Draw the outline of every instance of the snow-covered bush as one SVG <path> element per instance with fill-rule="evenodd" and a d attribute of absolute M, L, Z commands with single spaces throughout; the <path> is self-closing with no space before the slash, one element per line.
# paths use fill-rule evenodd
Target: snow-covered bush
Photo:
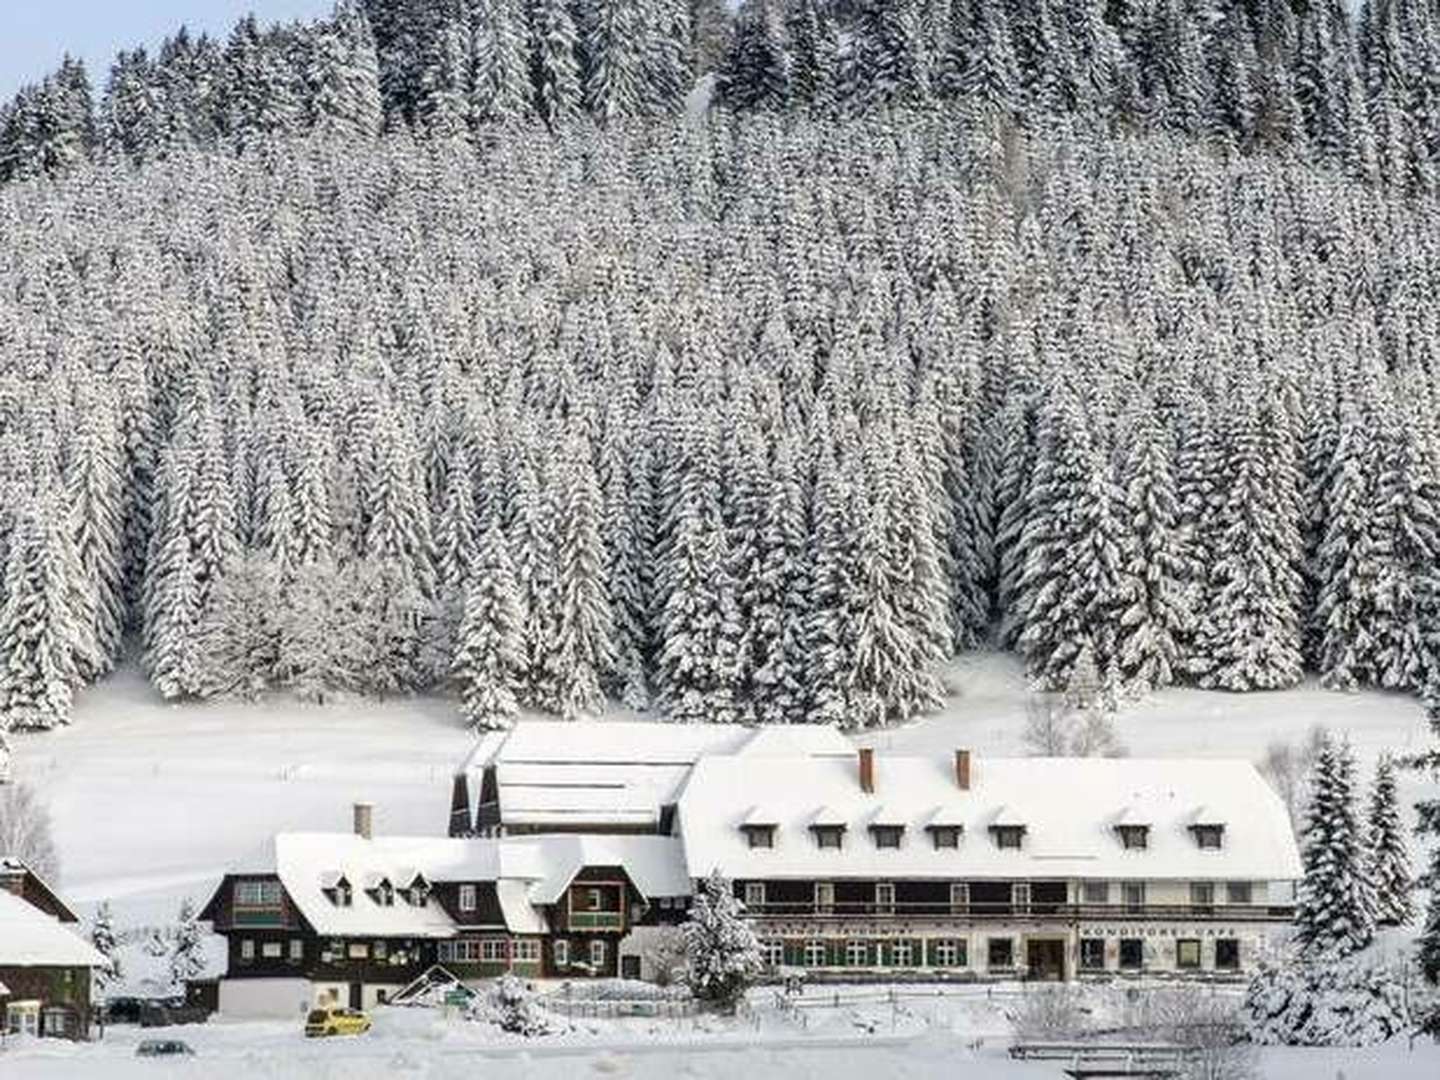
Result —
<path fill-rule="evenodd" d="M 751 928 L 742 916 L 742 904 L 735 898 L 731 882 L 716 871 L 712 874 L 694 900 L 688 921 L 684 926 L 688 963 L 687 978 L 694 996 L 725 1009 L 733 1009 L 763 965 L 758 942 Z"/>
<path fill-rule="evenodd" d="M 1061 985 L 1038 988 L 1025 994 L 1020 1009 L 1011 1021 L 1019 1038 L 1029 1040 L 1050 1040 L 1073 1039 L 1085 1034 L 1090 1025 L 1090 1010 L 1085 1007 L 1082 992 L 1077 988 Z"/>
<path fill-rule="evenodd" d="M 640 980 L 639 979 L 588 979 L 565 983 L 559 993 L 568 1000 L 583 1001 L 666 1001 L 683 1000 L 690 997 L 690 989 L 684 985 L 661 986 Z"/>
<path fill-rule="evenodd" d="M 1181 1071 L 1182 1080 L 1247 1080 L 1258 1075 L 1255 1048 L 1248 1042 L 1241 1003 L 1235 995 L 1193 986 L 1169 990 L 1158 990 L 1143 995 L 1141 1013 L 1144 1019 L 1139 1027 L 1153 1038 L 1190 1048 Z"/>
<path fill-rule="evenodd" d="M 123 982 L 124 974 L 121 962 L 117 954 L 118 941 L 115 933 L 110 903 L 106 901 L 101 903 L 97 909 L 90 936 L 91 944 L 107 961 L 106 966 L 95 969 L 93 978 L 96 994 L 102 998 L 109 987 Z"/>
<path fill-rule="evenodd" d="M 678 927 L 659 927 L 651 934 L 642 950 L 642 958 L 656 985 L 660 987 L 669 987 L 684 980 L 688 966 L 687 943 L 685 933 Z"/>
<path fill-rule="evenodd" d="M 1254 1042 L 1265 1045 L 1360 1047 L 1381 1043 L 1411 1026 L 1403 990 L 1404 980 L 1393 967 L 1319 957 L 1294 959 L 1276 964 L 1263 964 L 1251 983 L 1244 1002 L 1248 1035 Z"/>
<path fill-rule="evenodd" d="M 499 979 L 489 993 L 472 1006 L 470 1017 L 497 1025 L 501 1030 L 528 1038 L 538 1037 L 550 1034 L 554 1029 L 554 1020 L 539 1004 L 536 993 L 530 985 L 513 974 L 506 974 Z"/>

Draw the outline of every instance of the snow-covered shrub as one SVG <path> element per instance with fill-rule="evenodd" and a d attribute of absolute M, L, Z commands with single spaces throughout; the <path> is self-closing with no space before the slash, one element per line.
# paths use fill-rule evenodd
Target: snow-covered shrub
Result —
<path fill-rule="evenodd" d="M 730 882 L 716 870 L 694 900 L 688 920 L 684 926 L 688 960 L 687 979 L 695 996 L 725 1009 L 733 1009 L 763 965 L 758 942 L 751 928 L 742 916 L 742 906 L 734 895 Z"/>
<path fill-rule="evenodd" d="M 1090 1010 L 1085 1007 L 1082 992 L 1071 986 L 1058 985 L 1038 988 L 1025 994 L 1020 1009 L 1012 1019 L 1017 1037 L 1027 1040 L 1063 1040 L 1074 1039 L 1086 1034 L 1090 1025 Z"/>
<path fill-rule="evenodd" d="M 690 997 L 689 986 L 677 985 L 664 987 L 639 980 L 610 978 L 606 979 L 589 979 L 565 983 L 559 995 L 569 1000 L 584 1001 L 664 1001 L 683 1000 Z"/>
<path fill-rule="evenodd" d="M 1381 1043 L 1410 1027 L 1401 974 L 1391 967 L 1372 965 L 1359 960 L 1347 961 L 1318 957 L 1276 964 L 1263 964 L 1249 986 L 1244 1004 L 1249 1037 L 1259 1045 L 1358 1047 Z"/>
<path fill-rule="evenodd" d="M 540 1006 L 536 994 L 531 986 L 513 974 L 506 974 L 498 980 L 488 994 L 474 1003 L 469 1012 L 469 1018 L 494 1024 L 504 1031 L 528 1038 L 538 1037 L 550 1034 L 555 1028 L 553 1018 Z"/>
<path fill-rule="evenodd" d="M 649 937 L 642 951 L 642 958 L 656 985 L 660 987 L 669 987 L 684 980 L 688 966 L 687 943 L 685 933 L 678 927 L 658 927 Z"/>
<path fill-rule="evenodd" d="M 1240 1000 L 1235 995 L 1193 986 L 1168 990 L 1156 990 L 1143 995 L 1139 1016 L 1144 1016 L 1139 1026 L 1149 1037 L 1190 1048 L 1181 1071 L 1182 1080 L 1247 1080 L 1258 1075 L 1255 1048 L 1248 1041 Z"/>

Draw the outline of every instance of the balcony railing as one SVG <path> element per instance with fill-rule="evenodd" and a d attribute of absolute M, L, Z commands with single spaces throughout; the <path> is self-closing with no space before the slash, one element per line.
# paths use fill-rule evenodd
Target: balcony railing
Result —
<path fill-rule="evenodd" d="M 1173 919 L 1242 922 L 1284 922 L 1293 919 L 1294 908 L 1286 906 L 1210 904 L 1078 904 L 1031 901 L 1027 906 L 1008 903 L 974 902 L 953 905 L 943 901 L 882 903 L 837 901 L 823 906 L 802 902 L 771 902 L 745 905 L 747 914 L 756 918 L 812 918 L 835 919 L 858 918 L 900 919 L 926 917 L 941 917 L 975 919 L 1033 919 L 1054 920 Z"/>
<path fill-rule="evenodd" d="M 624 930 L 624 915 L 620 912 L 595 912 L 573 911 L 569 913 L 568 923 L 570 930 Z"/>

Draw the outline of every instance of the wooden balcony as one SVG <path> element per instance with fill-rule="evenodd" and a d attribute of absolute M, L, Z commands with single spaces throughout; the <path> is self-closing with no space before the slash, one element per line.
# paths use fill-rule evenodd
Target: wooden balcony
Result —
<path fill-rule="evenodd" d="M 575 931 L 589 930 L 594 931 L 623 931 L 625 927 L 624 913 L 617 911 L 570 911 L 568 915 L 568 929 Z"/>
<path fill-rule="evenodd" d="M 1208 905 L 1174 904 L 1062 904 L 1035 902 L 1026 905 L 974 902 L 962 905 L 932 902 L 910 903 L 836 902 L 822 906 L 809 902 L 780 902 L 746 905 L 746 913 L 753 918 L 770 919 L 794 918 L 811 919 L 903 919 L 932 918 L 980 921 L 993 920 L 1022 920 L 1075 922 L 1102 920 L 1205 921 L 1254 923 L 1283 923 L 1293 920 L 1294 907 L 1285 906 L 1212 904 Z"/>

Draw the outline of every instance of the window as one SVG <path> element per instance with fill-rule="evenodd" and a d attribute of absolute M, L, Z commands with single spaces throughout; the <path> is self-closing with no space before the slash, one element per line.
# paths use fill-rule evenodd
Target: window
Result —
<path fill-rule="evenodd" d="M 770 940 L 761 943 L 762 956 L 766 965 L 772 968 L 778 968 L 785 965 L 783 941 Z"/>
<path fill-rule="evenodd" d="M 764 882 L 746 882 L 744 889 L 744 901 L 747 908 L 756 909 L 764 908 L 766 901 L 766 887 Z"/>
<path fill-rule="evenodd" d="M 240 944 L 240 955 L 242 960 L 247 961 L 253 960 L 255 955 L 255 941 L 248 939 L 243 939 Z"/>
<path fill-rule="evenodd" d="M 822 849 L 841 849 L 843 845 L 844 826 L 813 826 L 812 830 L 818 847 Z"/>
<path fill-rule="evenodd" d="M 1022 847 L 1023 837 L 1025 830 L 1024 826 L 992 826 L 991 831 L 997 848 L 1018 850 Z"/>
<path fill-rule="evenodd" d="M 1143 967 L 1144 947 L 1143 940 L 1138 938 L 1124 938 L 1120 940 L 1119 953 L 1119 967 L 1123 970 L 1139 970 Z"/>
<path fill-rule="evenodd" d="M 1199 939 L 1179 939 L 1176 943 L 1176 963 L 1178 968 L 1185 969 L 1196 969 L 1200 968 L 1201 945 Z"/>
<path fill-rule="evenodd" d="M 262 943 L 261 948 L 261 954 L 263 958 L 270 959 L 280 959 L 283 954 L 283 943 L 278 941 L 267 941 Z"/>
<path fill-rule="evenodd" d="M 931 826 L 928 830 L 931 836 L 932 842 L 935 849 L 958 849 L 962 828 L 958 826 Z"/>
<path fill-rule="evenodd" d="M 383 960 L 387 959 L 388 953 L 388 943 L 382 940 L 374 942 L 372 949 L 372 955 L 377 960 Z"/>
<path fill-rule="evenodd" d="M 606 965 L 607 943 L 603 940 L 596 939 L 589 942 L 589 965 L 596 971 L 603 971 Z"/>
<path fill-rule="evenodd" d="M 458 903 L 460 912 L 475 912 L 477 898 L 476 887 L 472 884 L 462 884 L 459 888 Z"/>
<path fill-rule="evenodd" d="M 567 940 L 557 940 L 553 943 L 552 952 L 554 965 L 558 968 L 568 967 L 569 963 L 569 944 Z"/>
<path fill-rule="evenodd" d="M 369 948 L 367 944 L 363 943 L 351 943 L 348 947 L 347 952 L 348 958 L 354 960 L 364 960 L 369 958 Z"/>
<path fill-rule="evenodd" d="M 282 891 L 279 881 L 268 880 L 264 881 L 241 881 L 234 884 L 234 904 L 238 907 L 279 907 L 282 902 Z"/>
<path fill-rule="evenodd" d="M 1217 970 L 1236 971 L 1240 969 L 1240 948 L 1238 939 L 1230 938 L 1220 938 L 1215 940 L 1215 966 Z"/>
<path fill-rule="evenodd" d="M 893 942 L 889 948 L 889 962 L 892 967 L 910 967 L 913 962 L 913 949 L 911 943 L 907 940 Z"/>
<path fill-rule="evenodd" d="M 1015 912 L 1023 914 L 1029 911 L 1030 903 L 1030 887 L 1028 883 L 1017 882 L 1012 884 L 1012 904 Z"/>
<path fill-rule="evenodd" d="M 747 838 L 748 846 L 753 849 L 760 848 L 770 849 L 774 847 L 774 841 L 775 827 L 771 825 L 750 825 L 741 827 Z"/>
<path fill-rule="evenodd" d="M 965 950 L 963 941 L 951 939 L 944 939 L 936 942 L 933 947 L 932 952 L 935 967 L 951 967 L 962 966 L 965 962 Z"/>
<path fill-rule="evenodd" d="M 813 940 L 806 943 L 804 951 L 804 964 L 808 967 L 822 967 L 827 965 L 827 948 L 824 941 Z"/>
<path fill-rule="evenodd" d="M 1081 938 L 1080 943 L 1080 952 L 1079 963 L 1081 968 L 1085 970 L 1103 970 L 1105 966 L 1105 940 L 1098 938 Z"/>
<path fill-rule="evenodd" d="M 420 908 L 424 908 L 428 906 L 429 886 L 421 880 L 412 885 L 408 892 L 408 897 L 409 901 L 412 905 Z"/>
<path fill-rule="evenodd" d="M 1253 903 L 1253 891 L 1251 882 L 1229 882 L 1226 886 L 1226 895 L 1227 903 L 1234 905 L 1249 905 Z"/>
<path fill-rule="evenodd" d="M 511 947 L 512 961 L 516 963 L 525 963 L 529 964 L 538 963 L 540 959 L 540 941 L 532 939 L 520 939 L 512 942 Z"/>
<path fill-rule="evenodd" d="M 1143 913 L 1146 900 L 1145 884 L 1141 882 L 1127 882 L 1122 884 L 1122 900 L 1126 913 L 1133 914 Z"/>
<path fill-rule="evenodd" d="M 952 914 L 962 914 L 968 912 L 970 901 L 968 883 L 960 882 L 950 884 L 950 908 Z"/>
<path fill-rule="evenodd" d="M 1149 827 L 1144 825 L 1120 825 L 1116 829 L 1123 847 L 1128 850 L 1145 850 L 1148 846 L 1148 835 Z"/>
<path fill-rule="evenodd" d="M 1220 850 L 1223 845 L 1223 825 L 1208 824 L 1204 825 L 1192 825 L 1191 830 L 1198 847 L 1204 850 Z"/>
<path fill-rule="evenodd" d="M 987 945 L 987 965 L 989 969 L 1008 969 L 1014 967 L 1014 946 L 1013 939 L 1006 937 L 1001 938 L 989 938 Z"/>
<path fill-rule="evenodd" d="M 381 988 L 377 988 L 376 993 L 376 1001 L 377 1005 L 385 1005 L 388 1001 L 388 990 Z"/>
<path fill-rule="evenodd" d="M 875 847 L 881 849 L 900 849 L 904 828 L 900 826 L 883 825 L 885 826 L 872 826 L 871 831 Z"/>
<path fill-rule="evenodd" d="M 814 886 L 814 906 L 816 913 L 829 914 L 834 911 L 834 887 L 832 883 L 818 882 Z"/>
<path fill-rule="evenodd" d="M 893 914 L 895 909 L 895 886 L 890 883 L 876 883 L 875 888 L 875 904 L 876 912 L 880 914 Z"/>
<path fill-rule="evenodd" d="M 508 959 L 508 942 L 504 939 L 491 938 L 480 941 L 480 960 L 489 963 L 505 963 Z"/>
<path fill-rule="evenodd" d="M 353 894 L 350 885 L 346 882 L 342 880 L 336 887 L 336 901 L 339 906 L 346 907 L 352 906 L 353 900 Z"/>
<path fill-rule="evenodd" d="M 378 903 L 387 907 L 393 906 L 394 902 L 394 890 L 392 885 L 387 881 L 382 881 L 376 890 Z"/>
<path fill-rule="evenodd" d="M 1193 907 L 1209 909 L 1213 907 L 1215 898 L 1215 891 L 1214 884 L 1209 882 L 1191 882 L 1190 887 L 1190 901 Z"/>
<path fill-rule="evenodd" d="M 1084 881 L 1082 885 L 1082 902 L 1089 904 L 1108 904 L 1110 900 L 1110 883 L 1106 881 Z"/>
<path fill-rule="evenodd" d="M 304 956 L 304 943 L 302 939 L 289 939 L 289 959 L 293 962 L 298 962 L 303 960 Z"/>
<path fill-rule="evenodd" d="M 846 943 L 846 965 L 852 967 L 864 967 L 870 964 L 870 952 L 868 943 L 864 941 L 853 940 Z"/>

